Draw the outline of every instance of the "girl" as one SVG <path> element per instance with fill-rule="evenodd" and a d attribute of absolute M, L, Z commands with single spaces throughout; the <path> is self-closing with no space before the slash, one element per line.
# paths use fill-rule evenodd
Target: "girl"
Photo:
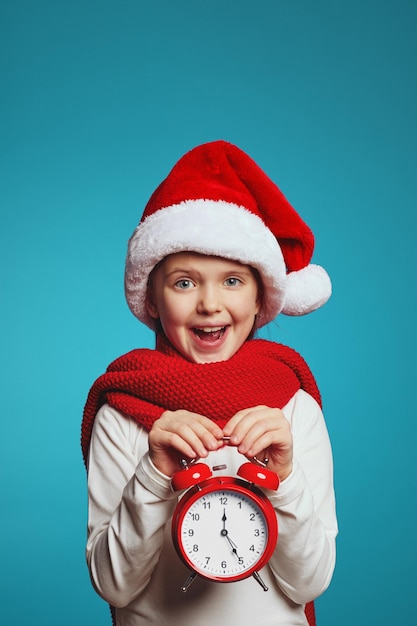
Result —
<path fill-rule="evenodd" d="M 82 431 L 83 454 L 88 470 L 89 507 L 87 559 L 93 586 L 111 606 L 114 623 L 120 626 L 242 624 L 295 626 L 315 623 L 313 601 L 329 586 L 335 563 L 336 522 L 331 449 L 314 378 L 302 358 L 288 347 L 253 338 L 255 330 L 273 319 L 281 312 L 293 315 L 309 313 L 325 303 L 331 294 L 330 280 L 323 268 L 310 263 L 314 246 L 313 235 L 276 186 L 243 151 L 222 140 L 197 147 L 180 160 L 150 198 L 141 221 L 130 240 L 126 264 L 125 283 L 127 302 L 136 317 L 156 331 L 156 350 L 135 350 L 117 359 L 93 385 L 85 407 Z M 260 574 L 270 590 L 265 595 L 252 578 L 226 584 L 199 578 L 184 595 L 180 587 L 190 572 L 176 555 L 171 536 L 171 518 L 180 495 L 171 488 L 171 477 L 179 468 L 179 460 L 200 458 L 211 467 L 225 467 L 218 472 L 233 476 L 244 459 L 264 459 L 281 480 L 277 493 L 267 492 L 278 517 L 279 537 L 272 557 Z"/>

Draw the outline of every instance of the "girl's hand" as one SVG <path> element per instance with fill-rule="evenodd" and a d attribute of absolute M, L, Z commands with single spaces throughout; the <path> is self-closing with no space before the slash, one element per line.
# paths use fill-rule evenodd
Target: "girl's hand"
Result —
<path fill-rule="evenodd" d="M 159 471 L 170 477 L 180 468 L 179 462 L 180 458 L 193 459 L 198 457 L 205 458 L 210 451 L 216 450 L 224 445 L 223 438 L 223 431 L 211 420 L 204 416 L 184 410 L 166 411 L 155 421 L 149 433 L 149 453 L 152 461 Z"/>
<path fill-rule="evenodd" d="M 269 458 L 268 468 L 278 474 L 280 480 L 284 480 L 291 473 L 293 461 L 293 443 L 290 425 L 281 410 L 264 406 L 258 406 L 240 411 L 233 416 L 223 429 L 224 436 L 230 437 L 230 445 L 236 446 L 239 452 L 250 459 L 256 456 L 261 461 L 265 458 Z"/>

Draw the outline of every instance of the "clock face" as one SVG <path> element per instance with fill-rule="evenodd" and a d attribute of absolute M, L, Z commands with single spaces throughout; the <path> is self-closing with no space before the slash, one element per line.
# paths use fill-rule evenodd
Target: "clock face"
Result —
<path fill-rule="evenodd" d="M 270 533 L 270 524 L 275 529 L 276 519 L 273 510 L 271 520 L 270 504 L 263 501 L 264 497 L 251 492 L 247 486 L 242 487 L 243 481 L 236 480 L 230 485 L 211 484 L 207 487 L 193 493 L 190 497 L 184 496 L 185 502 L 179 505 L 179 511 L 174 518 L 174 540 L 176 547 L 184 561 L 201 576 L 217 581 L 232 581 L 248 577 L 257 569 L 263 566 L 275 547 L 276 533 Z"/>

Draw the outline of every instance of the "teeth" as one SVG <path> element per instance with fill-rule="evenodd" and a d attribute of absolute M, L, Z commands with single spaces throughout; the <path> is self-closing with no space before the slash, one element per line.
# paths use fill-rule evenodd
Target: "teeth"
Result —
<path fill-rule="evenodd" d="M 201 328 L 196 328 L 196 330 L 200 332 L 211 333 L 222 331 L 221 330 L 225 327 L 221 326 L 217 326 L 219 327 Z"/>

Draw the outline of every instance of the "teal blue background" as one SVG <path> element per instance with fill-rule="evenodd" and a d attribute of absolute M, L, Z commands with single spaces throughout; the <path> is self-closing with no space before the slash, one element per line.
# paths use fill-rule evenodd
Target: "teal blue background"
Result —
<path fill-rule="evenodd" d="M 338 560 L 333 583 L 317 604 L 319 626 L 415 624 L 416 550 L 415 270 L 416 212 L 416 54 L 417 3 L 413 0 L 288 1 L 270 0 L 82 1 L 65 2 L 16 0 L 1 3 L 1 198 L 1 530 L 0 606 L 2 623 L 12 626 L 66 626 L 110 623 L 107 605 L 92 591 L 84 561 L 86 522 L 85 474 L 79 447 L 80 418 L 88 387 L 112 359 L 133 347 L 153 346 L 153 336 L 131 316 L 122 294 L 126 243 L 151 192 L 185 151 L 204 141 L 225 138 L 248 152 L 274 179 L 316 234 L 315 261 L 324 265 L 333 279 L 334 295 L 324 309 L 304 318 L 279 317 L 261 335 L 291 345 L 302 352 L 318 378 L 334 450 L 339 523 Z"/>

